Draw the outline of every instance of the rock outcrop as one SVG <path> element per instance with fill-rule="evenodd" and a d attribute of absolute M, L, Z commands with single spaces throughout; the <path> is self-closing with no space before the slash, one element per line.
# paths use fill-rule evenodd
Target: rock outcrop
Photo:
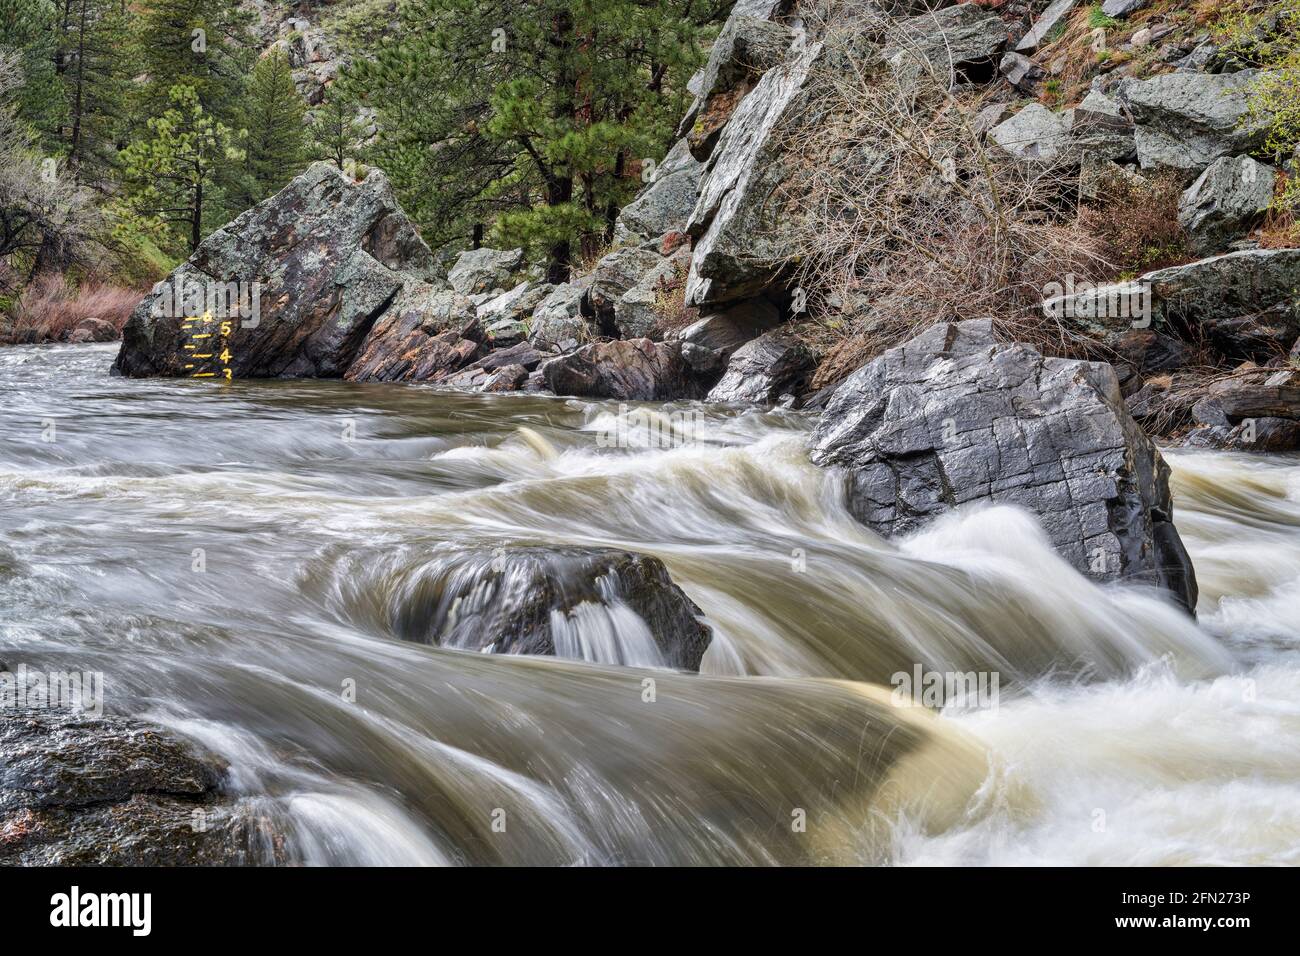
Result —
<path fill-rule="evenodd" d="M 1220 448 L 1239 451 L 1284 452 L 1300 450 L 1300 373 L 1290 369 L 1271 371 L 1262 369 L 1213 383 L 1192 409 L 1192 416 L 1199 425 L 1187 435 L 1187 444 L 1196 447 Z"/>
<path fill-rule="evenodd" d="M 817 426 L 812 454 L 815 464 L 843 468 L 848 476 L 848 502 L 856 518 L 886 536 L 907 533 L 954 507 L 979 502 L 1016 504 L 1036 514 L 1060 554 L 1082 572 L 1102 581 L 1122 580 L 1164 587 L 1189 609 L 1195 608 L 1197 593 L 1193 568 L 1173 525 L 1167 464 L 1125 410 L 1114 371 L 1108 365 L 1044 357 L 1028 345 L 997 343 L 988 320 L 936 325 L 911 341 L 889 350 L 854 374 L 835 392 Z"/>
<path fill-rule="evenodd" d="M 1251 87 L 1258 75 L 1257 71 L 1245 70 L 1234 73 L 1214 74 L 1176 72 L 1121 84 L 1119 92 L 1137 123 L 1136 142 L 1139 161 L 1144 170 L 1163 167 L 1199 172 L 1221 157 L 1247 153 L 1261 144 L 1266 125 L 1261 117 L 1249 115 L 1248 102 Z"/>
<path fill-rule="evenodd" d="M 1230 362 L 1246 360 L 1266 361 L 1290 347 L 1300 335 L 1300 249 L 1238 251 L 1148 273 L 1133 282 L 1088 289 L 1048 300 L 1043 307 L 1048 316 L 1070 322 L 1110 344 L 1135 327 L 1153 327 L 1208 343 Z"/>
<path fill-rule="evenodd" d="M 394 623 L 399 637 L 481 653 L 544 655 L 635 666 L 664 666 L 696 672 L 713 633 L 699 618 L 702 612 L 672 581 L 662 562 L 653 557 L 619 550 L 580 548 L 518 548 L 444 554 L 423 565 L 407 584 L 413 599 L 404 602 L 402 618 Z"/>
<path fill-rule="evenodd" d="M 467 298 L 454 292 L 421 285 L 400 297 L 377 321 L 343 377 L 352 381 L 428 381 L 457 370 L 481 356 L 485 348 L 485 335 Z"/>
<path fill-rule="evenodd" d="M 1220 158 L 1210 165 L 1182 196 L 1179 208 L 1179 223 L 1193 238 L 1195 246 L 1202 253 L 1212 252 L 1225 247 L 1233 240 L 1238 239 L 1262 218 L 1272 204 L 1277 175 L 1275 170 L 1246 156 Z"/>
<path fill-rule="evenodd" d="M 239 865 L 283 863 L 283 832 L 278 834 L 272 821 L 248 813 L 223 792 L 224 765 L 167 732 L 137 720 L 110 716 L 93 716 L 50 710 L 7 710 L 0 713 L 0 865 L 118 866 Z"/>

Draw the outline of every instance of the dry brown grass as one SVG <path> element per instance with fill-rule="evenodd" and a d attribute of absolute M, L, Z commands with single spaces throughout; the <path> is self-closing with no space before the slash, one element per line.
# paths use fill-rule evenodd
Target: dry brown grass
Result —
<path fill-rule="evenodd" d="M 661 338 L 690 326 L 699 319 L 699 309 L 685 304 L 685 288 L 689 262 L 678 264 L 673 280 L 660 282 L 655 294 L 655 311 L 658 315 L 655 331 Z"/>
<path fill-rule="evenodd" d="M 128 318 L 147 290 L 130 289 L 96 279 L 86 279 L 74 287 L 60 274 L 40 278 L 27 287 L 15 300 L 9 322 L 3 332 L 3 340 L 12 343 L 56 342 L 68 340 L 76 329 L 87 319 L 97 319 L 109 323 L 119 335 Z"/>

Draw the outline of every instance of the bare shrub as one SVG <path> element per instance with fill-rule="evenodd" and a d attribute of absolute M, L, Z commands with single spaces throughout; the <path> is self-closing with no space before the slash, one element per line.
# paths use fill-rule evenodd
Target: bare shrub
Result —
<path fill-rule="evenodd" d="M 86 320 L 94 319 L 108 323 L 119 335 L 131 313 L 144 296 L 147 290 L 130 289 L 96 279 L 87 279 L 75 287 L 61 275 L 46 275 L 31 283 L 14 301 L 11 321 L 3 333 L 3 340 L 22 343 L 67 341 L 80 325 L 95 325 Z"/>
<path fill-rule="evenodd" d="M 1179 201 L 1184 189 L 1180 174 L 1171 170 L 1146 179 L 1120 174 L 1107 177 L 1098 187 L 1096 201 L 1080 208 L 1079 223 L 1103 243 L 1106 257 L 1112 261 L 1125 277 L 1190 261 L 1195 258 L 1188 247 L 1188 236 L 1178 220 Z"/>
<path fill-rule="evenodd" d="M 852 18 L 830 18 L 824 40 L 833 52 L 811 79 L 815 90 L 794 119 L 778 131 L 793 168 L 781 187 L 784 218 L 774 237 L 797 284 L 807 292 L 809 310 L 822 327 L 814 336 L 834 343 L 824 350 L 837 367 L 863 361 L 938 321 L 991 317 L 1001 336 L 1032 343 L 1054 354 L 1079 354 L 1086 345 L 1075 330 L 1041 314 L 1045 286 L 1070 274 L 1081 280 L 1103 281 L 1112 270 L 1100 243 L 1074 225 L 1077 178 L 1069 161 L 1021 163 L 984 144 L 977 114 L 988 100 L 946 67 L 923 61 L 914 39 L 869 10 L 858 10 Z M 925 68 L 897 70 L 883 59 L 877 46 L 862 42 L 864 36 L 880 38 L 889 47 L 906 51 Z M 817 377 L 825 384 L 830 369 Z"/>
<path fill-rule="evenodd" d="M 96 250 L 96 238 L 102 225 L 92 193 L 73 182 L 51 159 L 39 156 L 30 148 L 28 130 L 18 118 L 12 101 L 22 83 L 22 70 L 15 56 L 0 51 L 0 257 L 7 267 L 0 278 L 17 277 L 5 286 L 11 291 L 20 280 L 29 279 L 41 272 L 88 263 Z"/>

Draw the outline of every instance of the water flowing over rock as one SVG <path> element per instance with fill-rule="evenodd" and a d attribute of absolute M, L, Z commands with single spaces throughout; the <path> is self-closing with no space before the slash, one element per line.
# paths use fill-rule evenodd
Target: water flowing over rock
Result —
<path fill-rule="evenodd" d="M 910 533 L 951 508 L 977 502 L 1016 504 L 1036 514 L 1061 556 L 1082 572 L 1100 580 L 1135 581 L 1166 588 L 1188 609 L 1195 607 L 1197 593 L 1193 568 L 1173 524 L 1167 465 L 1124 408 L 1116 375 L 1108 365 L 1044 357 L 1026 344 L 998 344 L 988 320 L 939 324 L 861 368 L 836 391 L 816 428 L 812 458 L 817 465 L 842 467 L 848 473 L 850 509 L 859 520 L 885 536 Z"/>
<path fill-rule="evenodd" d="M 557 395 L 649 401 L 702 397 L 703 391 L 682 354 L 681 342 L 656 343 L 642 338 L 588 344 L 570 354 L 551 360 L 542 369 L 546 386 Z"/>
<path fill-rule="evenodd" d="M 395 627 L 401 637 L 479 653 L 545 655 L 632 666 L 664 666 L 696 671 L 711 639 L 711 629 L 698 619 L 702 612 L 672 581 L 662 562 L 655 557 L 618 550 L 574 548 L 497 549 L 494 553 L 455 553 L 440 557 L 420 567 L 416 576 L 404 583 L 406 598 Z"/>
<path fill-rule="evenodd" d="M 282 190 L 207 237 L 193 255 L 141 302 L 127 322 L 114 371 L 131 376 L 184 376 L 217 369 L 215 356 L 225 348 L 233 377 L 339 377 L 347 370 L 377 320 L 402 293 L 433 277 L 436 268 L 431 253 L 394 198 L 388 180 L 377 169 L 357 184 L 328 163 L 316 163 Z M 204 333 L 186 325 L 185 317 L 201 317 L 213 292 L 223 292 L 222 305 Z M 234 292 L 236 300 L 256 304 L 256 316 L 220 314 L 230 300 L 224 292 Z M 193 307 L 181 301 L 196 288 L 204 302 Z M 192 334 L 212 337 L 192 340 Z"/>
<path fill-rule="evenodd" d="M 235 865 L 284 862 L 276 848 L 284 834 L 277 835 L 270 822 L 246 814 L 221 792 L 225 770 L 219 761 L 164 731 L 136 719 L 21 708 L 0 713 L 0 865 L 128 866 Z"/>

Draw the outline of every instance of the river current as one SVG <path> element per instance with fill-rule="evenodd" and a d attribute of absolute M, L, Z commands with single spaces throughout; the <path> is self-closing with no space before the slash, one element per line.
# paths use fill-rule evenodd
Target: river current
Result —
<path fill-rule="evenodd" d="M 107 710 L 160 722 L 225 758 L 243 811 L 275 822 L 287 861 L 311 864 L 1300 864 L 1300 459 L 1171 450 L 1177 525 L 1196 567 L 1202 593 L 1195 623 L 1153 591 L 1091 583 L 1055 556 L 1030 515 L 1004 507 L 958 512 L 905 540 L 882 541 L 845 510 L 839 478 L 808 464 L 809 415 L 693 405 L 640 406 L 635 422 L 657 440 L 609 442 L 620 406 L 538 396 L 453 394 L 421 386 L 308 381 L 219 383 L 110 377 L 116 345 L 14 347 L 0 350 L 0 660 L 39 669 L 102 672 Z M 699 676 L 621 662 L 653 663 L 614 617 L 572 620 L 571 660 L 466 653 L 405 640 L 403 624 L 438 558 L 454 551 L 559 545 L 621 548 L 659 556 L 714 630 Z M 892 683 L 915 669 L 996 674 L 997 700 L 936 710 L 898 705 Z"/>

